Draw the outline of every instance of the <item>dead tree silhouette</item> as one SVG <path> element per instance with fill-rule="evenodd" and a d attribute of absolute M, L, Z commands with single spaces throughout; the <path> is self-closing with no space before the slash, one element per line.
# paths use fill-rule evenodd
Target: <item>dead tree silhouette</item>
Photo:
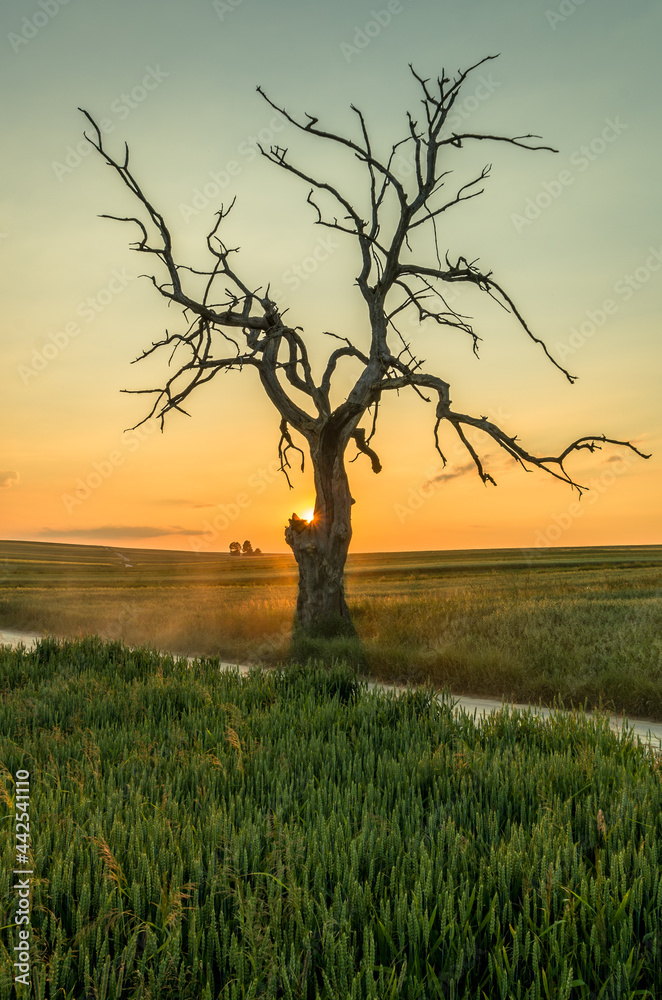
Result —
<path fill-rule="evenodd" d="M 284 534 L 300 568 L 296 623 L 311 635 L 354 632 L 342 582 L 351 536 L 351 496 L 345 458 L 350 442 L 378 474 L 382 463 L 373 447 L 382 396 L 408 389 L 432 404 L 434 444 L 445 465 L 438 432 L 443 421 L 450 425 L 470 456 L 483 483 L 496 485 L 471 439 L 472 432 L 483 431 L 526 471 L 537 468 L 583 492 L 565 468 L 566 458 L 582 450 L 595 451 L 607 443 L 628 448 L 647 458 L 634 444 L 597 434 L 581 436 L 555 455 L 536 456 L 492 420 L 453 409 L 449 382 L 426 368 L 397 325 L 406 309 L 429 326 L 465 332 L 476 355 L 480 339 L 468 319 L 444 298 L 445 285 L 469 285 L 509 311 L 524 333 L 571 384 L 575 380 L 531 329 L 510 295 L 475 259 L 440 252 L 438 225 L 446 212 L 482 194 L 490 166 L 446 193 L 450 180 L 449 160 L 468 143 L 503 143 L 529 150 L 557 152 L 551 147 L 534 143 L 535 135 L 508 136 L 450 130 L 447 120 L 467 76 L 495 56 L 489 56 L 451 78 L 442 73 L 432 84 L 409 66 L 421 94 L 422 120 L 407 112 L 407 135 L 395 142 L 386 158 L 375 153 L 363 113 L 351 104 L 359 128 L 356 140 L 322 128 L 318 118 L 306 113 L 302 121 L 271 100 L 259 86 L 256 91 L 302 136 L 343 149 L 365 167 L 364 212 L 339 187 L 298 167 L 285 147 L 258 148 L 267 161 L 305 182 L 317 225 L 331 229 L 357 242 L 360 266 L 355 280 L 366 306 L 370 333 L 362 343 L 332 331 L 323 331 L 335 343 L 320 374 L 315 374 L 303 328 L 287 322 L 267 283 L 252 289 L 234 266 L 235 249 L 223 242 L 218 232 L 235 203 L 220 208 L 206 241 L 211 260 L 208 270 L 200 271 L 176 261 L 170 229 L 130 170 L 128 145 L 119 161 L 108 154 L 100 128 L 88 112 L 83 112 L 95 130 L 88 140 L 136 198 L 146 218 L 103 215 L 137 225 L 140 235 L 131 248 L 154 259 L 165 271 L 164 277 L 149 276 L 160 296 L 182 307 L 187 326 L 183 332 L 169 333 L 146 349 L 138 360 L 166 347 L 177 367 L 160 388 L 136 390 L 157 396 L 145 420 L 175 411 L 186 413 L 183 405 L 192 392 L 226 370 L 254 371 L 279 417 L 281 469 L 290 484 L 291 457 L 298 452 L 303 469 L 304 452 L 292 435 L 297 432 L 311 459 L 316 494 L 314 518 L 309 522 L 293 514 Z M 340 361 L 358 362 L 359 374 L 345 398 L 332 402 L 332 385 Z M 426 227 L 433 233 L 433 259 L 420 261 L 409 240 Z M 407 148 L 411 152 L 412 172 L 407 187 L 394 170 L 395 155 Z M 204 278 L 203 294 L 192 292 L 194 279 Z M 335 214 L 322 207 L 322 200 L 336 204 Z"/>

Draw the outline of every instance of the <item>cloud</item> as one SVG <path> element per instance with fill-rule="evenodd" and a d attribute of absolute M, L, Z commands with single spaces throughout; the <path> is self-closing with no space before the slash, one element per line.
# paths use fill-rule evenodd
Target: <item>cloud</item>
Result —
<path fill-rule="evenodd" d="M 200 503 L 187 499 L 175 498 L 177 499 L 157 499 L 152 502 L 153 504 L 163 506 L 175 506 L 186 507 L 195 509 L 210 508 L 217 507 L 217 503 Z"/>
<path fill-rule="evenodd" d="M 473 471 L 477 468 L 473 462 L 469 462 L 456 468 L 455 470 L 447 472 L 443 471 L 426 481 L 423 485 L 425 487 L 438 483 L 446 482 L 463 476 Z"/>
<path fill-rule="evenodd" d="M 178 526 L 167 528 L 161 528 L 145 526 L 122 526 L 112 525 L 93 528 L 67 529 L 57 529 L 45 528 L 38 533 L 40 537 L 48 539 L 57 538 L 115 539 L 138 538 L 151 538 L 175 535 L 191 536 L 204 534 L 204 530 L 191 530 Z"/>
<path fill-rule="evenodd" d="M 18 485 L 20 481 L 20 476 L 18 472 L 13 470 L 9 470 L 7 471 L 0 471 L 0 488 L 7 488 Z"/>

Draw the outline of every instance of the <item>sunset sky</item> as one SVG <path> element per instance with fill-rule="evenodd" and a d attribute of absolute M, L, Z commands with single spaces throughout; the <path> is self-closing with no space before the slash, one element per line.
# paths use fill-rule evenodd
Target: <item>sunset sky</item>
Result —
<path fill-rule="evenodd" d="M 137 210 L 118 178 L 81 140 L 85 123 L 79 105 L 106 122 L 108 150 L 119 157 L 127 140 L 134 174 L 172 228 L 180 261 L 199 267 L 215 210 L 238 199 L 222 231 L 228 245 L 242 248 L 233 264 L 253 288 L 270 282 L 291 324 L 303 327 L 319 372 L 330 343 L 323 330 L 367 344 L 368 318 L 355 286 L 358 256 L 352 240 L 316 225 L 306 186 L 257 154 L 256 141 L 288 147 L 288 156 L 363 204 L 366 181 L 355 161 L 286 125 L 255 91 L 257 85 L 294 115 L 315 114 L 321 126 L 358 138 L 353 102 L 365 113 L 376 150 L 384 155 L 407 134 L 406 110 L 420 113 L 419 92 L 407 63 L 423 76 L 452 75 L 487 55 L 501 54 L 468 79 L 457 103 L 457 131 L 540 135 L 558 154 L 482 142 L 451 151 L 452 180 L 461 183 L 492 163 L 484 195 L 442 217 L 440 248 L 478 263 L 509 291 L 535 332 L 579 381 L 571 386 L 508 313 L 469 288 L 453 300 L 483 338 L 477 360 L 466 334 L 404 323 L 425 367 L 449 381 L 455 409 L 495 420 L 532 452 L 553 455 L 587 432 L 631 441 L 653 457 L 647 461 L 613 446 L 569 460 L 568 472 L 592 489 L 579 502 L 569 488 L 538 471 L 527 474 L 477 437 L 476 444 L 498 486 L 484 486 L 449 428 L 441 437 L 450 462 L 443 471 L 433 441 L 434 409 L 411 392 L 386 401 L 374 443 L 384 468 L 376 477 L 364 455 L 349 466 L 355 510 L 353 551 L 643 544 L 661 544 L 662 200 L 659 194 L 662 7 L 653 0 L 375 0 L 371 3 L 270 0 L 19 0 L 1 8 L 2 147 L 0 154 L 0 538 L 225 551 L 233 540 L 249 539 L 264 551 L 287 551 L 282 531 L 293 510 L 303 515 L 314 502 L 309 465 L 293 474 L 293 491 L 277 470 L 278 418 L 252 372 L 223 374 L 189 399 L 191 418 L 172 413 L 163 434 L 150 425 L 125 433 L 145 415 L 148 398 L 119 391 L 159 386 L 167 370 L 167 353 L 130 365 L 153 341 L 186 325 L 141 275 L 150 261 L 128 249 L 136 230 L 97 215 L 132 215 Z M 339 389 L 357 372 L 347 364 Z"/>

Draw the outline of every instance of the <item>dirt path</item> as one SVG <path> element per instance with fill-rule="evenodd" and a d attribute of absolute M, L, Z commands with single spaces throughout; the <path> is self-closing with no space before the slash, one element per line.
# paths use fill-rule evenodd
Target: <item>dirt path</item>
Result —
<path fill-rule="evenodd" d="M 632 730 L 637 738 L 655 752 L 662 754 L 662 723 L 640 719 L 631 719 L 613 715 L 610 718 L 610 727 L 616 732 L 620 732 L 625 728 Z M 483 717 L 501 709 L 504 702 L 499 700 L 467 696 L 453 696 L 455 714 L 465 712 L 478 722 Z M 14 647 L 23 642 L 27 649 L 32 647 L 41 636 L 36 634 L 5 629 L 0 629 L 0 645 L 6 644 Z M 542 707 L 511 703 L 504 703 L 523 712 L 530 708 L 533 714 L 546 718 L 558 711 Z M 398 692 L 406 691 L 406 686 L 369 681 L 368 690 L 394 690 Z M 221 661 L 221 669 L 236 669 L 242 674 L 247 675 L 250 667 Z M 587 712 L 586 716 L 590 717 L 595 713 Z"/>

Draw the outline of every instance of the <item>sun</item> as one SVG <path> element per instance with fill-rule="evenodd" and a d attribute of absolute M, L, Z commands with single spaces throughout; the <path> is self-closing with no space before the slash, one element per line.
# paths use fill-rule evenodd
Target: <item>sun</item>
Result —
<path fill-rule="evenodd" d="M 302 519 L 311 522 L 314 520 L 314 507 L 310 507 L 303 510 L 302 515 Z"/>

